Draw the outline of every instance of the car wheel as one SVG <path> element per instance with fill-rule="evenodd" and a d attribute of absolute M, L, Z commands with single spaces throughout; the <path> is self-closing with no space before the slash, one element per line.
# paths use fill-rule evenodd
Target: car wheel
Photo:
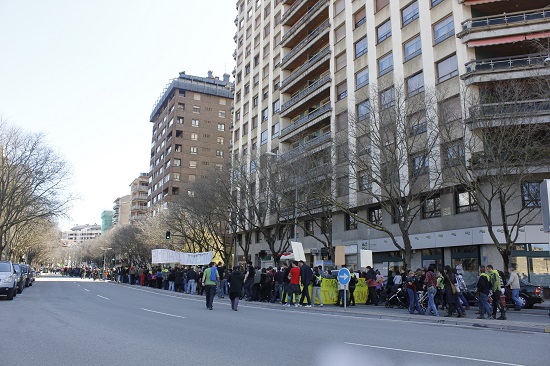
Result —
<path fill-rule="evenodd" d="M 7 300 L 13 300 L 13 299 L 16 295 L 16 289 L 15 287 L 11 289 L 12 290 L 8 292 L 7 296 Z"/>
<path fill-rule="evenodd" d="M 523 296 L 519 296 L 520 300 L 522 303 L 522 308 L 526 308 L 530 309 L 533 308 L 533 304 L 529 302 L 527 298 Z"/>
<path fill-rule="evenodd" d="M 22 287 L 19 287 L 19 285 L 16 289 L 16 293 L 20 294 L 21 292 L 22 294 L 22 289 L 23 291 Z"/>
<path fill-rule="evenodd" d="M 33 284 L 32 280 L 29 284 L 29 286 L 32 286 Z"/>

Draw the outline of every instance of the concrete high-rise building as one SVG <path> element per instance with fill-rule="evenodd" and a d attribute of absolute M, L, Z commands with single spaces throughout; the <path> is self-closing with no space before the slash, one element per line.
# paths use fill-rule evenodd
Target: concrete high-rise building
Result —
<path fill-rule="evenodd" d="M 354 151 L 356 142 L 351 120 L 360 121 L 368 119 L 368 112 L 394 104 L 398 86 L 402 89 L 406 98 L 431 91 L 445 95 L 445 99 L 438 101 L 437 111 L 456 111 L 460 127 L 477 129 L 466 124 L 470 111 L 467 107 L 467 93 L 491 88 L 494 81 L 548 77 L 550 73 L 544 61 L 549 55 L 541 55 L 533 41 L 546 45 L 550 40 L 550 1 L 546 0 L 303 0 L 241 0 L 237 1 L 235 67 L 235 100 L 232 159 L 243 167 L 257 166 L 263 155 L 277 154 L 280 160 L 307 159 L 314 163 L 326 150 L 335 169 L 335 181 L 343 182 L 342 187 L 360 183 L 335 150 L 336 138 L 342 135 L 349 139 L 348 151 Z M 438 265 L 462 265 L 473 279 L 478 265 L 500 260 L 498 252 L 485 230 L 486 226 L 469 194 L 448 184 L 427 203 L 412 231 L 414 240 L 411 268 L 424 267 L 431 263 Z M 334 245 L 345 246 L 347 265 L 358 266 L 358 251 L 366 242 L 372 250 L 375 266 L 384 271 L 398 267 L 403 260 L 387 234 L 354 223 L 343 212 L 334 212 L 332 218 L 332 238 Z M 514 261 L 530 279 L 537 278 L 544 255 L 549 254 L 548 237 L 542 233 L 539 219 L 535 218 L 523 227 Z M 359 200 L 343 188 L 341 198 L 356 206 L 358 214 L 391 222 L 391 218 L 382 213 L 379 206 Z M 525 96 L 525 107 L 537 112 L 538 123 L 550 129 L 550 99 Z M 436 146 L 441 158 L 437 164 L 447 167 L 464 141 L 458 140 Z M 307 258 L 313 263 L 319 258 L 315 254 L 321 244 L 310 236 L 298 238 L 304 245 Z M 250 251 L 253 261 L 259 262 L 258 252 L 268 249 L 258 233 Z M 430 126 L 424 122 L 410 132 L 429 135 Z M 548 171 L 533 177 L 532 186 L 548 175 Z M 318 160 L 319 167 L 327 162 Z"/>
<path fill-rule="evenodd" d="M 149 120 L 153 123 L 149 180 L 148 207 L 153 214 L 177 199 L 178 195 L 194 195 L 191 186 L 194 182 L 206 177 L 208 172 L 214 169 L 224 169 L 229 149 L 232 104 L 233 100 L 232 85 L 229 80 L 230 75 L 224 74 L 222 81 L 209 70 L 207 77 L 202 77 L 187 75 L 183 71 L 177 79 L 172 79 L 154 106 Z"/>
<path fill-rule="evenodd" d="M 87 224 L 85 225 L 76 225 L 69 230 L 62 232 L 62 240 L 66 246 L 70 246 L 84 243 L 87 241 L 93 240 L 101 235 L 101 225 L 93 224 L 94 225 Z"/>
<path fill-rule="evenodd" d="M 113 226 L 113 219 L 114 211 L 106 210 L 104 210 L 101 215 L 102 222 L 101 229 L 101 233 L 102 235 L 107 231 Z"/>
<path fill-rule="evenodd" d="M 147 209 L 148 187 L 148 173 L 142 173 L 130 184 L 131 192 L 130 215 L 130 223 L 143 219 L 147 216 L 148 211 Z"/>
<path fill-rule="evenodd" d="M 131 198 L 131 195 L 124 195 L 126 196 L 119 197 L 114 201 L 113 212 L 114 210 L 113 219 L 113 226 L 118 225 L 125 225 L 130 223 Z"/>

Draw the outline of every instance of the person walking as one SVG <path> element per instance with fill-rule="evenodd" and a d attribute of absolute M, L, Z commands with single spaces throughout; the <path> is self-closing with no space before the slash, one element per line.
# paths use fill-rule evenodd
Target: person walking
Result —
<path fill-rule="evenodd" d="M 437 307 L 435 304 L 435 296 L 437 292 L 437 278 L 434 272 L 434 265 L 429 265 L 425 277 L 424 282 L 424 286 L 427 292 L 428 296 L 428 305 L 425 314 L 428 315 L 432 313 L 437 317 L 438 315 Z"/>
<path fill-rule="evenodd" d="M 503 283 L 500 275 L 498 271 L 491 265 L 486 266 L 489 276 L 493 294 L 492 295 L 493 310 L 492 314 L 493 318 L 500 320 L 506 320 L 506 310 L 503 306 L 501 300 L 502 291 L 501 290 Z M 500 310 L 501 314 L 497 319 L 496 316 L 497 309 Z"/>
<path fill-rule="evenodd" d="M 228 281 L 229 285 L 229 297 L 231 302 L 231 306 L 232 310 L 237 311 L 239 300 L 243 289 L 244 281 L 244 275 L 241 271 L 241 267 L 234 267 L 233 271 L 229 275 Z"/>
<path fill-rule="evenodd" d="M 358 279 L 356 275 L 353 271 L 350 272 L 349 291 L 349 300 L 347 304 L 349 306 L 356 306 L 356 304 L 354 294 L 355 289 L 358 282 Z"/>
<path fill-rule="evenodd" d="M 218 273 L 220 280 L 217 286 L 217 297 L 220 298 L 224 298 L 224 285 L 223 281 L 224 275 L 224 269 L 226 269 L 222 266 L 222 262 L 219 262 L 217 268 Z"/>
<path fill-rule="evenodd" d="M 458 319 L 463 316 L 461 312 L 457 307 L 456 304 L 458 300 L 456 293 L 457 293 L 456 287 L 455 282 L 456 284 L 456 278 L 450 266 L 446 265 L 444 268 L 443 279 L 444 289 L 446 301 L 448 305 L 448 311 L 445 317 L 451 317 L 456 310 Z"/>
<path fill-rule="evenodd" d="M 480 315 L 476 318 L 481 319 L 485 319 L 485 313 L 487 313 L 487 319 L 493 319 L 492 314 L 493 310 L 491 306 L 488 301 L 489 295 L 492 287 L 490 283 L 490 278 L 486 271 L 485 266 L 480 266 L 479 270 L 480 272 L 476 286 L 476 291 L 478 294 L 479 302 L 480 306 L 479 307 Z"/>
<path fill-rule="evenodd" d="M 315 305 L 315 300 L 318 299 L 320 308 L 321 307 L 323 307 L 323 303 L 321 295 L 321 289 L 322 279 L 323 279 L 317 267 L 315 267 L 313 271 L 313 275 L 312 298 L 312 305 Z"/>
<path fill-rule="evenodd" d="M 202 279 L 202 285 L 205 290 L 206 296 L 206 306 L 208 310 L 213 310 L 213 302 L 216 292 L 217 284 L 219 280 L 219 275 L 216 267 L 214 262 L 210 262 L 208 268 L 204 272 Z"/>
<path fill-rule="evenodd" d="M 515 268 L 512 266 L 510 266 L 509 271 L 509 278 L 506 284 L 506 287 L 509 287 L 511 291 L 511 297 L 515 304 L 515 306 L 514 310 L 516 311 L 520 311 L 523 305 L 523 304 L 519 297 L 520 286 L 520 282 L 518 274 L 515 272 Z"/>
<path fill-rule="evenodd" d="M 302 286 L 302 293 L 299 302 L 300 306 L 304 306 L 304 296 L 307 301 L 306 307 L 312 307 L 311 300 L 309 292 L 309 288 L 311 280 L 313 276 L 313 273 L 310 267 L 303 261 L 303 260 L 299 261 L 300 275 Z"/>
<path fill-rule="evenodd" d="M 416 284 L 417 280 L 414 271 L 409 271 L 409 275 L 406 280 L 406 287 L 409 300 L 409 313 L 414 315 L 415 308 L 418 312 L 421 316 L 423 313 L 420 307 L 418 297 Z"/>

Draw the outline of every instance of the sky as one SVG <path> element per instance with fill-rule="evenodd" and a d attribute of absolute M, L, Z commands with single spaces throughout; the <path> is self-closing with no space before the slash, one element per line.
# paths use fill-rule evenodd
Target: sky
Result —
<path fill-rule="evenodd" d="M 149 119 L 154 104 L 170 81 L 184 71 L 189 75 L 206 76 L 209 69 L 221 78 L 224 72 L 231 74 L 234 66 L 233 59 L 236 9 L 234 0 L 98 0 L 88 1 L 66 0 L 0 0 L 0 119 L 25 131 L 44 133 L 48 144 L 71 166 L 73 191 L 79 198 L 68 212 L 70 218 L 60 221 L 60 229 L 67 230 L 75 224 L 100 224 L 102 210 L 112 210 L 114 199 L 131 193 L 129 184 L 142 172 L 148 172 L 152 126 Z"/>

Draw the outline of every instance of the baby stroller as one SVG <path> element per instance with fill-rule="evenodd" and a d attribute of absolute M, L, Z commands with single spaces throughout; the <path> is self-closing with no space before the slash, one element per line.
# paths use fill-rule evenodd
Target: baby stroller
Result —
<path fill-rule="evenodd" d="M 396 306 L 401 309 L 404 308 L 408 307 L 405 297 L 405 295 L 406 291 L 401 287 L 397 287 L 397 288 L 391 295 L 387 300 L 385 303 L 385 307 L 388 308 L 392 308 Z"/>
<path fill-rule="evenodd" d="M 420 307 L 423 313 L 425 313 L 427 309 L 428 303 L 428 292 L 426 291 L 417 291 L 418 299 Z"/>

